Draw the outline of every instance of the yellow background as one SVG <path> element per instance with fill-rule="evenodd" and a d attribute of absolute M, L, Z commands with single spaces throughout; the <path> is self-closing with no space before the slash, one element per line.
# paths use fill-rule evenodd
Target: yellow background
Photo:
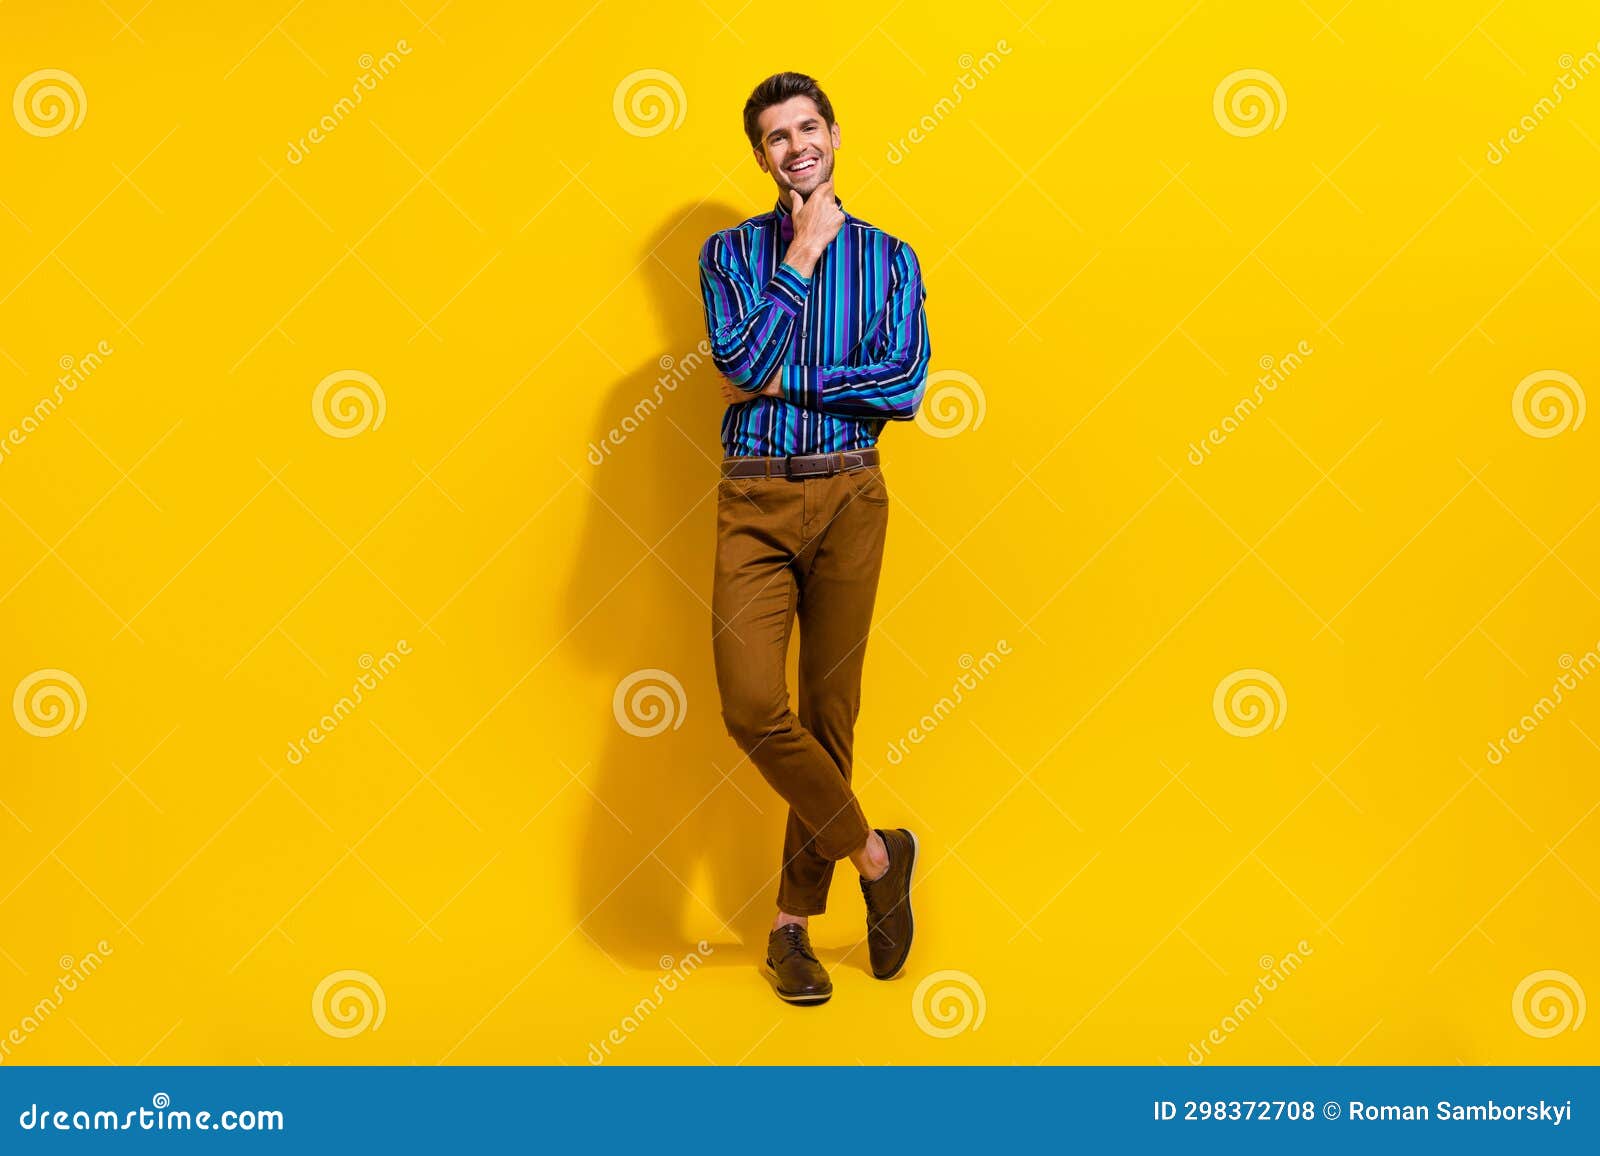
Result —
<path fill-rule="evenodd" d="M 1588 5 L 1254 3 L 853 5 L 353 3 L 70 2 L 0 6 L 0 88 L 47 67 L 73 73 L 88 101 L 81 127 L 45 138 L 0 121 L 0 431 L 16 427 L 72 358 L 106 340 L 115 352 L 0 464 L 0 690 L 57 667 L 84 686 L 82 727 L 49 739 L 0 725 L 0 1034 L 50 992 L 60 960 L 106 940 L 114 954 L 7 1062 L 582 1062 L 653 990 L 661 961 L 708 941 L 708 961 L 612 1051 L 615 1062 L 1120 1062 L 1176 1064 L 1301 939 L 1313 954 L 1215 1053 L 1216 1063 L 1597 1062 L 1596 1026 L 1535 1039 L 1516 1024 L 1511 996 L 1525 975 L 1554 968 L 1598 992 L 1600 684 L 1588 684 L 1498 766 L 1484 753 L 1600 635 L 1594 421 L 1539 439 L 1513 420 L 1511 394 L 1528 374 L 1555 368 L 1594 388 L 1600 293 L 1600 75 L 1587 77 L 1497 166 L 1485 154 L 1600 36 Z M 703 336 L 694 260 L 703 237 L 772 203 L 740 133 L 739 106 L 757 78 L 791 66 L 821 78 L 844 126 L 837 185 L 848 209 L 912 243 L 926 270 L 935 371 L 969 374 L 986 401 L 983 422 L 948 438 L 898 424 L 883 439 L 894 507 L 856 747 L 868 815 L 921 835 L 917 949 L 902 980 L 876 984 L 865 971 L 859 896 L 846 870 L 813 934 L 837 981 L 834 1001 L 811 1012 L 781 1007 L 758 976 L 784 812 L 720 727 L 708 638 L 717 418 L 713 373 L 700 369 L 597 468 L 586 454 Z M 1217 83 L 1244 68 L 1270 71 L 1286 94 L 1282 125 L 1248 138 L 1226 132 L 1212 110 Z M 316 384 L 351 368 L 374 376 L 387 399 L 381 427 L 336 439 L 312 420 Z M 611 707 L 620 680 L 655 667 L 683 685 L 681 727 L 650 739 L 624 733 Z M 379 1028 L 334 1039 L 312 1017 L 317 983 L 344 968 L 368 972 L 386 996 Z M 1212 712 L 1218 682 L 1255 667 L 1285 688 L 1281 726 L 1251 739 L 1228 734 Z M 983 990 L 983 1023 L 947 1039 L 920 1030 L 911 1007 L 918 981 L 951 968 Z M 680 83 L 682 124 L 650 136 L 625 131 L 612 105 L 620 81 L 651 68 Z M 413 650 L 350 719 L 297 766 L 285 752 L 399 639 Z M 1184 459 L 1276 359 L 1304 340 L 1315 352 L 1199 467 Z M 1013 653 L 898 766 L 885 753 L 999 639 Z M 400 39 L 412 49 L 298 165 L 285 154 Z M 1001 40 L 1010 51 L 895 164 L 889 152 Z"/>

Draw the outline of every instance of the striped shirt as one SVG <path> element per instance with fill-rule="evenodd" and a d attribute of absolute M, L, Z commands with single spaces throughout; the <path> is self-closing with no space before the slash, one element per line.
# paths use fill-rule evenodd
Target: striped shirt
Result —
<path fill-rule="evenodd" d="M 925 389 L 930 350 L 924 307 L 925 289 L 918 261 L 910 246 L 850 215 L 807 279 L 782 262 L 794 232 L 791 211 L 781 200 L 775 210 L 712 235 L 703 247 L 699 261 L 701 288 L 714 364 L 736 386 L 755 395 L 780 370 L 781 397 L 758 396 L 727 408 L 720 433 L 726 456 L 777 456 L 861 449 L 874 445 L 885 421 L 913 419 Z"/>

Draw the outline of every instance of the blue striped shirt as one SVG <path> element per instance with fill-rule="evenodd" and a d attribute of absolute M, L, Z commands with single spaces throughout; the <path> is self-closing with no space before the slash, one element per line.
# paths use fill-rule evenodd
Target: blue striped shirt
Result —
<path fill-rule="evenodd" d="M 792 214 L 781 200 L 776 209 L 710 236 L 700 255 L 700 280 L 713 359 L 718 369 L 738 388 L 756 395 L 779 369 L 781 397 L 758 396 L 727 408 L 720 431 L 726 456 L 809 454 L 866 448 L 875 444 L 885 421 L 913 419 L 924 392 L 930 355 L 924 304 L 926 294 L 919 264 L 910 246 L 850 215 L 807 279 L 782 262 L 793 234 Z"/>

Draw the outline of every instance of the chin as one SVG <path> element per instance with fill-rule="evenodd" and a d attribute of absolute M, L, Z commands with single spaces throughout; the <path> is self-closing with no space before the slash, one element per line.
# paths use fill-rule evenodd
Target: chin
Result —
<path fill-rule="evenodd" d="M 831 169 L 825 170 L 821 166 L 796 178 L 787 173 L 782 174 L 781 189 L 785 195 L 791 190 L 799 193 L 803 198 L 807 198 L 829 179 Z"/>

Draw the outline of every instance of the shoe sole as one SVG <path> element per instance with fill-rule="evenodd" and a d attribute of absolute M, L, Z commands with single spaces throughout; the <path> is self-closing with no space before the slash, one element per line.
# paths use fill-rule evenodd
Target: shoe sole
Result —
<path fill-rule="evenodd" d="M 914 833 L 906 828 L 905 832 L 911 840 L 911 861 L 907 875 L 907 895 L 905 901 L 908 920 L 908 930 L 904 954 L 895 969 L 887 975 L 875 977 L 886 982 L 898 978 L 903 972 L 908 962 L 912 943 L 914 938 L 914 915 L 911 903 L 912 882 L 919 849 L 917 839 Z"/>
<path fill-rule="evenodd" d="M 762 973 L 771 985 L 775 994 L 786 1003 L 798 1006 L 811 1006 L 827 1002 L 833 994 L 832 988 L 820 993 L 809 993 L 797 994 L 785 993 L 781 988 L 775 971 L 768 962 L 763 962 Z"/>

